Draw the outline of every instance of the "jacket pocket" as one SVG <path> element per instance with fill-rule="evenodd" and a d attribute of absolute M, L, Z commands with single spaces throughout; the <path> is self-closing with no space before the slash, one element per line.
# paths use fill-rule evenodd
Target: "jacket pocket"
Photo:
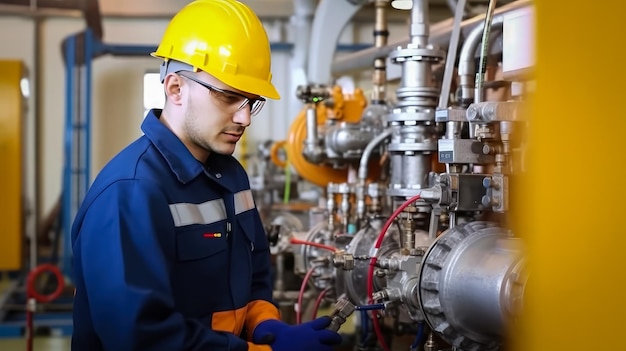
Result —
<path fill-rule="evenodd" d="M 176 252 L 178 261 L 192 261 L 207 258 L 218 254 L 226 250 L 227 246 L 227 235 L 224 222 L 220 223 L 207 225 L 196 225 L 177 231 L 176 236 Z"/>
<path fill-rule="evenodd" d="M 266 235 L 265 230 L 256 211 L 257 210 L 250 210 L 237 215 L 237 221 L 241 229 L 244 233 L 250 244 L 252 251 L 257 249 L 264 250 L 268 248 L 268 244 Z"/>

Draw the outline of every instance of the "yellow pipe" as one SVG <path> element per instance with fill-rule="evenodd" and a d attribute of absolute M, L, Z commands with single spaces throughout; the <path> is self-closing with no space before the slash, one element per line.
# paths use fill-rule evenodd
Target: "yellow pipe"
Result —
<path fill-rule="evenodd" d="M 594 3 L 551 0 L 536 2 L 536 91 L 534 95 L 528 133 L 530 145 L 526 172 L 521 174 L 522 186 L 513 201 L 516 229 L 528 243 L 531 277 L 526 295 L 524 315 L 520 326 L 512 330 L 515 351 L 591 350 L 617 350 L 625 348 L 621 339 L 626 313 L 624 260 L 626 244 L 626 226 L 623 222 L 626 193 L 624 179 L 626 117 L 623 108 L 626 67 L 624 63 L 623 42 L 626 1 L 605 1 Z"/>

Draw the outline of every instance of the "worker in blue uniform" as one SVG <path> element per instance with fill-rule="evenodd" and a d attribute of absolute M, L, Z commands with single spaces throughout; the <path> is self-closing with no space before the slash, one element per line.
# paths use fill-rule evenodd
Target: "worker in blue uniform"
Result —
<path fill-rule="evenodd" d="M 75 293 L 72 351 L 220 351 L 329 351 L 342 341 L 338 333 L 324 329 L 331 323 L 328 315 L 296 326 L 283 322 L 273 301 L 269 245 L 249 185 L 247 174 L 232 154 L 238 141 L 267 98 L 278 99 L 279 95 L 271 81 L 269 40 L 260 20 L 246 5 L 234 0 L 196 0 L 183 8 L 171 20 L 157 49 L 152 55 L 162 59 L 161 76 L 167 101 L 163 108 L 150 111 L 140 126 L 144 134 L 114 157 L 97 176 L 77 213 L 72 229 Z"/>

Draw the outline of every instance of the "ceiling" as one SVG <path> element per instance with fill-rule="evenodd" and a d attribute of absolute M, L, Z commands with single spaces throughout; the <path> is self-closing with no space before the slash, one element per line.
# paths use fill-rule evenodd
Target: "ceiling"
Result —
<path fill-rule="evenodd" d="M 87 8 L 97 7 L 102 16 L 113 17 L 161 17 L 168 18 L 191 0 L 99 0 L 0 0 L 0 14 L 15 14 L 35 16 L 80 14 Z M 261 17 L 287 17 L 293 14 L 293 8 L 294 0 L 241 0 L 249 5 Z M 429 6 L 432 10 L 451 15 L 449 4 L 458 0 L 429 0 Z M 486 6 L 490 0 L 468 0 L 469 6 Z M 398 18 L 405 18 L 409 14 L 405 11 L 390 11 L 389 14 Z M 369 3 L 363 10 L 364 17 L 371 18 L 368 12 L 374 7 Z M 511 1 L 498 1 L 499 4 Z"/>

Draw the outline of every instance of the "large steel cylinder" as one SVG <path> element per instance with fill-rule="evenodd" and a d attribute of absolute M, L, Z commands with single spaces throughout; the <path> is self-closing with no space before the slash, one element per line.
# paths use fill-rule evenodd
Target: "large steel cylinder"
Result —
<path fill-rule="evenodd" d="M 521 307 L 527 278 L 520 239 L 514 237 L 504 230 L 489 222 L 471 222 L 453 228 L 443 233 L 431 246 L 426 254 L 420 275 L 419 299 L 427 321 L 433 330 L 441 334 L 444 339 L 454 346 L 465 351 L 498 349 L 505 334 L 507 325 L 517 316 Z"/>

